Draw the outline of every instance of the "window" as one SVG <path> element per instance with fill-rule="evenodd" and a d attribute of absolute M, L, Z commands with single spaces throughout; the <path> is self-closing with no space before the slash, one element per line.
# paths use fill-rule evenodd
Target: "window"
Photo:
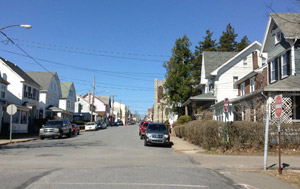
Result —
<path fill-rule="evenodd" d="M 271 63 L 271 81 L 275 81 L 276 79 L 276 65 L 275 58 Z"/>
<path fill-rule="evenodd" d="M 254 92 L 255 90 L 255 77 L 254 77 L 250 79 L 250 92 Z"/>
<path fill-rule="evenodd" d="M 243 59 L 243 66 L 246 67 L 247 65 L 247 58 Z"/>
<path fill-rule="evenodd" d="M 287 75 L 287 54 L 283 54 L 282 57 L 282 77 L 288 76 Z"/>
<path fill-rule="evenodd" d="M 235 82 L 239 81 L 238 80 L 238 76 L 233 76 L 233 88 L 236 89 L 235 84 L 234 86 Z"/>
<path fill-rule="evenodd" d="M 37 99 L 36 98 L 36 89 L 33 89 L 33 100 Z"/>
<path fill-rule="evenodd" d="M 30 98 L 32 98 L 31 87 L 28 87 L 28 98 L 32 99 Z"/>
<path fill-rule="evenodd" d="M 242 83 L 240 86 L 240 92 L 241 96 L 245 95 L 245 83 Z"/>
<path fill-rule="evenodd" d="M 24 85 L 24 89 L 23 92 L 24 92 L 23 96 L 26 97 L 28 96 L 27 87 L 28 86 Z"/>
<path fill-rule="evenodd" d="M 6 88 L 5 86 L 1 86 L 1 98 L 5 99 L 3 98 L 5 98 L 5 94 Z"/>
<path fill-rule="evenodd" d="M 279 43 L 281 40 L 281 32 L 279 31 L 275 33 L 275 44 Z"/>

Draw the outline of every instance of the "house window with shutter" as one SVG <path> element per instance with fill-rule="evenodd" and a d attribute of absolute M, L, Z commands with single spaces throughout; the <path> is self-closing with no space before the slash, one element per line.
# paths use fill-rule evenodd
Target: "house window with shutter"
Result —
<path fill-rule="evenodd" d="M 282 57 L 282 77 L 286 77 L 287 75 L 287 54 L 283 54 Z"/>
<path fill-rule="evenodd" d="M 275 58 L 271 63 L 271 82 L 276 81 L 276 63 Z"/>

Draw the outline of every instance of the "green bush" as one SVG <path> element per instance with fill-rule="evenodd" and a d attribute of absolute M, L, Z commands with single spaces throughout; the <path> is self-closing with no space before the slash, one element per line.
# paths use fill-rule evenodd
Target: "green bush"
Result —
<path fill-rule="evenodd" d="M 238 151 L 251 150 L 261 151 L 264 149 L 265 133 L 265 123 L 256 122 L 236 121 L 237 122 L 227 123 L 226 130 L 226 149 Z M 192 121 L 183 126 L 178 126 L 174 127 L 174 132 L 177 137 L 182 138 L 202 147 L 209 150 L 212 148 L 222 148 L 224 141 L 224 122 L 220 122 L 211 120 L 195 120 L 197 121 Z M 281 144 L 283 148 L 290 148 L 295 149 L 299 148 L 300 144 L 300 124 L 281 124 Z M 277 148 L 278 144 L 278 134 L 276 125 L 270 125 L 269 136 L 269 148 Z"/>
<path fill-rule="evenodd" d="M 177 120 L 180 125 L 184 125 L 191 121 L 191 120 L 190 116 L 186 115 L 183 115 L 179 117 L 178 120 Z"/>

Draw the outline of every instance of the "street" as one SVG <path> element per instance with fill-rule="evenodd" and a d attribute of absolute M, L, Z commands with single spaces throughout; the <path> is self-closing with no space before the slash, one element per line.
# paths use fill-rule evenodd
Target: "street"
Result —
<path fill-rule="evenodd" d="M 202 168 L 188 156 L 178 154 L 170 148 L 162 146 L 156 146 L 144 147 L 143 142 L 138 135 L 138 125 L 130 125 L 132 126 L 109 127 L 105 130 L 101 130 L 88 132 L 82 132 L 81 135 L 70 138 L 37 140 L 24 143 L 2 146 L 0 152 L 0 188 L 98 188 L 234 188 L 235 184 L 230 180 L 208 169 Z"/>

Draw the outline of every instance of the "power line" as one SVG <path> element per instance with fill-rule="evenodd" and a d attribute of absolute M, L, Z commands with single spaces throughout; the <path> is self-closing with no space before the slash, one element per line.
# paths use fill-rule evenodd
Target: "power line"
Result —
<path fill-rule="evenodd" d="M 37 44 L 39 45 L 48 46 L 60 48 L 72 49 L 76 50 L 85 51 L 99 52 L 103 53 L 118 54 L 134 56 L 142 56 L 159 57 L 170 57 L 169 55 L 151 54 L 147 54 L 141 53 L 143 54 L 135 53 L 122 52 L 114 51 L 100 50 L 84 48 L 72 47 L 71 46 L 59 45 L 47 43 L 41 42 L 37 42 L 26 40 L 13 38 L 14 40 L 26 43 Z"/>

